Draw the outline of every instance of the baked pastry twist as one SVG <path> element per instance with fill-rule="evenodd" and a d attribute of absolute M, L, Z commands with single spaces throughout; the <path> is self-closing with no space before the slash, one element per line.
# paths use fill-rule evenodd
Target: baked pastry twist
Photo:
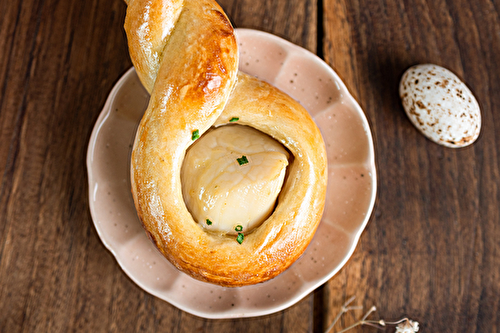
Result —
<path fill-rule="evenodd" d="M 238 51 L 234 31 L 227 17 L 214 0 L 129 0 L 125 25 L 131 58 L 142 83 L 151 94 L 149 105 L 138 127 L 131 159 L 131 173 L 132 191 L 138 215 L 149 237 L 168 260 L 179 269 L 197 279 L 225 286 L 239 286 L 257 283 L 270 279 L 287 269 L 304 251 L 312 238 L 321 218 L 325 200 L 326 180 L 326 152 L 320 132 L 307 112 L 296 101 L 272 86 L 238 71 Z M 247 126 L 266 134 L 283 145 L 286 171 L 279 172 L 284 182 L 276 202 L 271 202 L 272 212 L 252 229 L 244 230 L 240 224 L 236 226 L 237 237 L 232 233 L 210 230 L 210 217 L 195 217 L 185 204 L 190 192 L 183 189 L 181 174 L 187 150 L 205 132 L 229 123 L 236 119 L 239 125 Z"/>

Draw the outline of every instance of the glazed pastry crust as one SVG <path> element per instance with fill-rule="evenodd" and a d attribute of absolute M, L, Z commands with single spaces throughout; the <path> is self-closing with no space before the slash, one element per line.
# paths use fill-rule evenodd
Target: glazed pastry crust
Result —
<path fill-rule="evenodd" d="M 324 206 L 326 186 L 326 152 L 321 134 L 305 109 L 287 95 L 268 84 L 237 71 L 237 48 L 233 30 L 225 15 L 215 2 L 203 0 L 186 0 L 181 5 L 166 45 L 157 64 L 140 55 L 141 51 L 133 50 L 142 46 L 149 37 L 127 31 L 132 58 L 143 84 L 151 89 L 151 100 L 137 131 L 131 159 L 131 171 L 132 191 L 138 215 L 148 235 L 165 257 L 179 269 L 197 279 L 225 286 L 240 286 L 258 283 L 272 278 L 287 269 L 303 252 L 311 240 L 320 221 Z M 274 212 L 263 224 L 248 234 L 241 245 L 231 236 L 208 232 L 194 221 L 183 200 L 180 173 L 186 151 L 192 143 L 191 134 L 196 129 L 202 134 L 211 127 L 228 124 L 231 117 L 238 117 L 240 125 L 248 125 L 269 135 L 284 145 L 293 157 Z M 145 16 L 138 3 L 154 3 L 159 1 L 135 0 L 128 4 L 127 22 L 133 22 L 132 14 Z M 126 28 L 137 29 L 137 24 L 126 23 Z M 148 73 L 158 67 L 157 74 Z"/>

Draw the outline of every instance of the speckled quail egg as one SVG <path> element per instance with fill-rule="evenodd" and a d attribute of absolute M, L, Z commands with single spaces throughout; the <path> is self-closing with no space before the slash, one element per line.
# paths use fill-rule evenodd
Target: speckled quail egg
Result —
<path fill-rule="evenodd" d="M 478 102 L 467 86 L 453 73 L 447 69 L 433 64 L 421 64 L 409 68 L 403 75 L 400 83 L 399 92 L 405 112 L 415 127 L 421 131 L 425 136 L 437 143 L 448 147 L 457 148 L 472 144 L 479 136 L 481 125 L 481 114 Z"/>

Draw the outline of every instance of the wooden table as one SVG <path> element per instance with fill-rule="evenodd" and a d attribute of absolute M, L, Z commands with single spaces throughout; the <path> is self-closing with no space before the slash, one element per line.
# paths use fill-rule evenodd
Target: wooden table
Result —
<path fill-rule="evenodd" d="M 0 332 L 234 332 L 323 332 L 338 312 L 343 302 L 354 294 L 356 304 L 379 309 L 371 318 L 396 319 L 407 316 L 420 322 L 421 332 L 498 332 L 500 325 L 500 144 L 500 112 L 500 2 L 496 0 L 225 0 L 219 1 L 237 27 L 260 29 L 278 35 L 319 55 L 336 70 L 364 110 L 372 126 L 376 148 L 379 183 L 378 198 L 373 215 L 351 259 L 334 278 L 291 308 L 265 317 L 229 320 L 209 320 L 192 316 L 144 292 L 126 276 L 96 234 L 88 208 L 88 190 L 85 158 L 91 130 L 113 84 L 131 66 L 123 27 L 126 5 L 120 0 L 10 0 L 0 1 L 0 176 Z M 466 81 L 482 107 L 483 126 L 481 138 L 470 148 L 454 150 L 430 142 L 409 123 L 398 98 L 398 82 L 405 69 L 414 64 L 431 62 L 449 68 Z M 338 327 L 351 324 L 363 313 L 360 309 L 344 316 Z M 374 328 L 362 327 L 352 332 L 375 332 Z"/>

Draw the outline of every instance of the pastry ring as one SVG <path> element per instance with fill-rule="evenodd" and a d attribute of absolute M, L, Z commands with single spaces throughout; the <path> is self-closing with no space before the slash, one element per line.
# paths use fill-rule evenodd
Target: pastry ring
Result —
<path fill-rule="evenodd" d="M 213 0 L 129 0 L 125 24 L 131 57 L 141 81 L 151 95 L 149 105 L 138 127 L 131 158 L 131 179 L 133 196 L 138 215 L 149 237 L 168 260 L 179 269 L 197 279 L 229 287 L 253 284 L 271 279 L 285 270 L 304 252 L 319 224 L 324 207 L 327 176 L 327 167 L 325 147 L 319 130 L 305 109 L 286 94 L 266 83 L 238 71 L 238 50 L 233 28 L 220 7 Z M 207 137 L 220 129 L 239 131 L 239 125 L 243 133 L 257 132 L 275 141 L 285 148 L 271 148 L 270 155 L 235 155 L 234 164 L 227 166 L 238 172 L 251 169 L 258 159 L 262 165 L 279 164 L 280 185 L 275 198 L 266 206 L 263 220 L 244 227 L 232 214 L 236 228 L 232 233 L 211 228 L 219 221 L 212 223 L 210 214 L 215 214 L 223 220 L 221 209 L 212 207 L 225 207 L 229 199 L 233 194 L 225 190 L 224 199 L 210 195 L 209 186 L 194 182 L 201 189 L 191 196 L 192 191 L 182 187 L 192 178 L 185 158 Z M 262 195 L 246 190 L 242 192 L 248 200 L 264 198 L 268 192 L 267 181 L 262 182 L 252 188 L 262 190 Z M 205 206 L 196 211 L 192 202 L 203 197 Z M 206 168 L 212 162 L 209 158 L 195 168 Z M 212 141 L 217 143 L 223 139 L 216 138 Z M 247 214 L 254 213 L 252 207 Z"/>

